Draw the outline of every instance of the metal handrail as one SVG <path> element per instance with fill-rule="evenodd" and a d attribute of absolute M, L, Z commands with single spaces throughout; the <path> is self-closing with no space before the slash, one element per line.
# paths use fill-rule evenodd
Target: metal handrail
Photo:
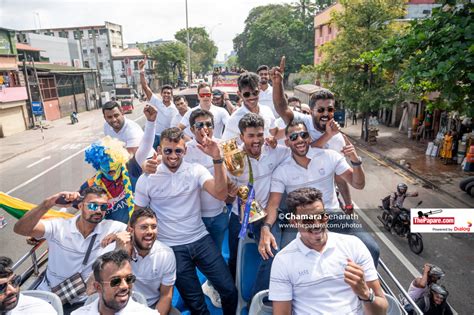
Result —
<path fill-rule="evenodd" d="M 32 256 L 33 264 L 35 267 L 36 269 L 38 260 L 36 258 L 36 250 L 40 247 L 42 246 L 45 241 L 45 239 L 42 239 L 35 245 L 25 254 L 12 266 L 12 269 L 15 270 L 28 258 L 31 256 Z"/>

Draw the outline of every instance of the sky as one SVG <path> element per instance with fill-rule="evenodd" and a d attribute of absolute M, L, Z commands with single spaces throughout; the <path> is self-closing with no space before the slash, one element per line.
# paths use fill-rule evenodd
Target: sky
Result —
<path fill-rule="evenodd" d="M 93 25 L 102 25 L 106 21 L 123 25 L 124 44 L 128 43 L 152 41 L 157 39 L 172 40 L 176 31 L 186 27 L 185 0 L 44 0 L 0 0 L 0 27 L 20 30 L 42 28 L 54 28 Z M 189 27 L 205 27 L 219 49 L 218 56 L 219 61 L 224 60 L 224 54 L 229 54 L 233 48 L 233 38 L 244 30 L 244 22 L 253 7 L 274 3 L 291 3 L 291 0 L 188 0 Z"/>

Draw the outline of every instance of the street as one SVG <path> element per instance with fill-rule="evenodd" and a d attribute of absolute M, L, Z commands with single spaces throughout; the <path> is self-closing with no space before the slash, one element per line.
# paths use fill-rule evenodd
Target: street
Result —
<path fill-rule="evenodd" d="M 364 160 L 364 168 L 366 172 L 366 188 L 361 191 L 352 191 L 353 199 L 360 209 L 357 213 L 365 228 L 373 234 L 381 249 L 381 257 L 402 284 L 407 289 L 414 276 L 418 275 L 425 262 L 433 263 L 445 269 L 446 275 L 444 281 L 450 292 L 449 302 L 459 314 L 467 314 L 474 306 L 468 296 L 474 296 L 474 286 L 471 285 L 474 279 L 474 245 L 472 241 L 472 234 L 423 234 L 424 250 L 419 256 L 411 253 L 406 239 L 402 239 L 385 231 L 377 218 L 380 213 L 378 206 L 382 198 L 395 190 L 397 183 L 404 182 L 419 192 L 419 197 L 406 199 L 406 207 L 415 205 L 419 200 L 423 200 L 423 207 L 448 207 L 463 208 L 464 206 L 449 196 L 424 188 L 413 178 L 399 170 L 391 167 L 364 150 L 359 151 Z M 70 126 L 68 133 L 57 140 L 46 144 L 37 149 L 27 152 L 0 164 L 1 175 L 0 190 L 6 192 L 15 197 L 34 203 L 39 203 L 46 197 L 60 191 L 76 191 L 82 183 L 95 172 L 92 167 L 84 162 L 84 150 L 93 141 L 102 135 L 103 118 L 100 110 L 96 110 L 91 118 Z M 31 247 L 25 243 L 25 238 L 17 235 L 12 232 L 15 219 L 6 214 L 8 225 L 0 231 L 0 241 L 2 245 L 2 254 L 17 260 Z M 135 111 L 128 118 L 136 121 L 143 126 L 144 120 L 142 112 L 143 104 L 137 104 Z"/>

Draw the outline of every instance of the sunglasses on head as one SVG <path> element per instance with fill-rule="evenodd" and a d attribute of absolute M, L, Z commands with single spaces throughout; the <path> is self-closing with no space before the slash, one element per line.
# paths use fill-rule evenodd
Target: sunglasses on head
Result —
<path fill-rule="evenodd" d="M 291 141 L 295 141 L 298 139 L 298 135 L 299 136 L 304 140 L 308 138 L 309 137 L 309 133 L 306 131 L 302 131 L 300 132 L 296 132 L 289 135 L 288 138 Z"/>
<path fill-rule="evenodd" d="M 16 288 L 20 285 L 21 279 L 22 278 L 18 275 L 14 275 L 12 279 L 9 281 L 5 283 L 0 284 L 0 294 L 2 294 L 6 292 L 8 284 L 10 284 L 15 288 Z"/>
<path fill-rule="evenodd" d="M 103 211 L 107 211 L 108 207 L 108 204 L 99 204 L 92 202 L 90 203 L 86 203 L 87 205 L 88 210 L 93 211 L 99 211 L 97 210 Z"/>
<path fill-rule="evenodd" d="M 109 281 L 102 281 L 102 283 L 110 283 L 110 287 L 115 287 L 119 286 L 122 282 L 124 279 L 127 285 L 133 284 L 136 280 L 136 276 L 131 274 L 132 275 L 128 275 L 125 277 L 115 277 L 113 278 Z"/>
<path fill-rule="evenodd" d="M 319 107 L 318 109 L 317 107 L 317 112 L 320 113 L 324 113 L 326 109 L 329 113 L 335 112 L 334 111 L 334 107 L 326 107 L 328 108 L 323 107 Z"/>
<path fill-rule="evenodd" d="M 174 152 L 178 157 L 183 155 L 185 151 L 183 150 L 185 149 L 177 148 L 174 150 L 170 148 L 164 148 L 163 150 L 163 154 L 166 155 L 170 155 Z"/>
<path fill-rule="evenodd" d="M 213 128 L 213 123 L 209 121 L 205 121 L 201 122 L 195 122 L 194 127 L 198 129 L 203 129 L 205 127 L 209 128 Z"/>
<path fill-rule="evenodd" d="M 249 91 L 242 93 L 242 96 L 246 98 L 247 98 L 251 96 L 251 95 L 256 96 L 258 96 L 260 91 L 258 90 L 256 90 L 252 92 L 247 92 Z"/>
<path fill-rule="evenodd" d="M 202 98 L 207 97 L 211 97 L 212 95 L 212 93 L 199 93 L 199 96 Z"/>

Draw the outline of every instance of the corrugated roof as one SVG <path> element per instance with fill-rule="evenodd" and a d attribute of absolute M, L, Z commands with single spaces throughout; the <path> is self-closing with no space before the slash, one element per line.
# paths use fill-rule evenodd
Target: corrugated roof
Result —
<path fill-rule="evenodd" d="M 115 58 L 135 57 L 144 57 L 145 55 L 137 48 L 128 48 L 116 53 L 114 53 L 112 57 Z"/>
<path fill-rule="evenodd" d="M 96 72 L 96 69 L 84 68 L 77 68 L 69 66 L 53 64 L 35 63 L 35 68 L 39 71 L 49 72 L 54 73 L 81 73 L 92 72 Z M 25 64 L 27 68 L 33 68 L 33 65 L 29 64 Z"/>
<path fill-rule="evenodd" d="M 29 45 L 21 43 L 17 43 L 16 46 L 17 50 L 34 51 L 42 51 L 41 49 L 35 48 Z"/>

